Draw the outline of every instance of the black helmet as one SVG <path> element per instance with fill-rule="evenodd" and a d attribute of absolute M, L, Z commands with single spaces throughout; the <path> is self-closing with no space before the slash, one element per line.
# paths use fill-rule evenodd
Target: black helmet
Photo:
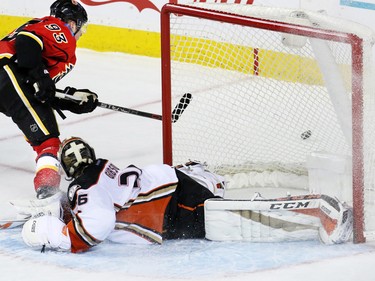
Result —
<path fill-rule="evenodd" d="M 50 15 L 60 19 L 65 22 L 67 22 L 70 20 L 75 21 L 77 26 L 77 29 L 76 34 L 88 20 L 88 18 L 87 14 L 85 10 L 77 1 L 73 0 L 57 0 L 51 5 L 50 10 Z"/>
<path fill-rule="evenodd" d="M 66 174 L 70 178 L 76 178 L 82 174 L 83 168 L 92 163 L 96 160 L 95 152 L 93 148 L 86 142 L 82 139 L 78 137 L 71 137 L 66 139 L 61 143 L 60 148 L 58 152 L 58 157 L 62 167 Z"/>

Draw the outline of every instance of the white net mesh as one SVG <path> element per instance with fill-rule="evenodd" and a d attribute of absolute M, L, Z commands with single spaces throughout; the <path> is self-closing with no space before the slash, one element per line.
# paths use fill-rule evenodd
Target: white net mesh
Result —
<path fill-rule="evenodd" d="M 261 173 L 274 171 L 308 177 L 306 162 L 311 153 L 316 152 L 352 157 L 352 81 L 353 77 L 352 60 L 352 46 L 346 43 L 305 37 L 289 34 L 178 14 L 170 14 L 171 50 L 171 82 L 172 108 L 185 93 L 192 93 L 192 100 L 177 122 L 172 125 L 173 164 L 178 164 L 191 160 L 205 161 L 211 170 L 224 175 L 232 176 L 243 173 L 253 176 L 253 172 Z M 364 155 L 354 155 L 363 158 L 365 173 L 365 200 L 367 205 L 374 206 L 374 143 L 375 100 L 371 80 L 371 44 L 374 38 L 371 29 L 321 14 L 304 11 L 283 10 L 278 8 L 257 7 L 252 5 L 208 4 L 201 3 L 194 6 L 248 16 L 352 33 L 364 39 L 364 71 L 361 75 L 363 91 L 363 120 L 354 120 L 361 123 L 364 129 L 363 140 Z M 306 179 L 297 183 L 302 186 L 307 184 Z M 366 210 L 366 216 L 373 214 Z M 279 187 L 285 184 L 275 184 Z"/>

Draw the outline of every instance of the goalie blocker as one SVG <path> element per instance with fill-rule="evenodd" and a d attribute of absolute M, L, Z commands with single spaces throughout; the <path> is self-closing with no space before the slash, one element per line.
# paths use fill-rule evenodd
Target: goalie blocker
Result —
<path fill-rule="evenodd" d="M 290 197 L 275 199 L 264 199 L 257 194 L 252 200 L 240 200 L 210 199 L 205 202 L 205 222 L 206 238 L 215 241 L 232 241 L 271 242 L 294 241 L 313 240 L 318 238 L 325 244 L 338 244 L 343 243 L 349 240 L 352 234 L 353 220 L 352 209 L 344 203 L 325 195 L 307 195 Z"/>

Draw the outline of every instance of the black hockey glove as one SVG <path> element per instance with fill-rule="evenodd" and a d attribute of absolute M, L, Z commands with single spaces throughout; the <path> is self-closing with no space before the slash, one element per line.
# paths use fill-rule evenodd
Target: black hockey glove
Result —
<path fill-rule="evenodd" d="M 28 76 L 29 78 L 27 82 L 33 86 L 35 90 L 34 96 L 40 101 L 43 103 L 50 103 L 54 98 L 56 89 L 54 81 L 51 78 L 47 69 L 46 70 L 43 66 L 39 66 L 36 68 L 32 69 L 28 72 Z"/>
<path fill-rule="evenodd" d="M 72 95 L 74 97 L 80 99 L 76 103 L 72 102 L 68 109 L 73 112 L 78 114 L 91 112 L 97 107 L 98 101 L 98 95 L 95 93 L 87 89 L 78 89 L 71 87 L 67 87 L 64 89 L 64 93 L 68 95 Z"/>

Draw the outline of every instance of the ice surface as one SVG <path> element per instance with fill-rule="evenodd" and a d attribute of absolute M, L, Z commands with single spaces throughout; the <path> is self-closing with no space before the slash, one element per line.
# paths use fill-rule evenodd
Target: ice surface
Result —
<path fill-rule="evenodd" d="M 142 281 L 151 280 L 273 280 L 302 280 L 306 281 L 319 280 L 356 280 L 367 281 L 375 279 L 375 243 L 356 245 L 350 243 L 343 245 L 327 246 L 321 245 L 318 241 L 268 244 L 258 243 L 225 242 L 221 243 L 201 240 L 169 241 L 160 246 L 118 245 L 106 242 L 83 254 L 73 254 L 48 251 L 42 255 L 39 249 L 30 249 L 23 244 L 19 228 L 0 231 L 0 268 L 1 280 L 57 280 L 108 280 L 113 279 Z M 79 49 L 77 67 L 57 85 L 61 88 L 68 85 L 80 88 L 87 88 L 98 93 L 101 101 L 145 111 L 161 114 L 160 60 L 158 59 L 111 53 L 100 53 Z M 58 117 L 62 139 L 73 135 L 82 137 L 95 147 L 97 156 L 110 159 L 119 166 L 134 164 L 139 166 L 162 162 L 161 145 L 161 125 L 160 121 L 99 108 L 91 114 L 77 115 L 67 113 L 68 119 L 62 120 Z M 0 181 L 1 191 L 0 204 L 12 199 L 35 196 L 32 185 L 35 155 L 18 130 L 9 118 L 1 114 L 0 121 L 1 130 L 0 137 Z M 68 185 L 64 182 L 63 189 Z"/>

